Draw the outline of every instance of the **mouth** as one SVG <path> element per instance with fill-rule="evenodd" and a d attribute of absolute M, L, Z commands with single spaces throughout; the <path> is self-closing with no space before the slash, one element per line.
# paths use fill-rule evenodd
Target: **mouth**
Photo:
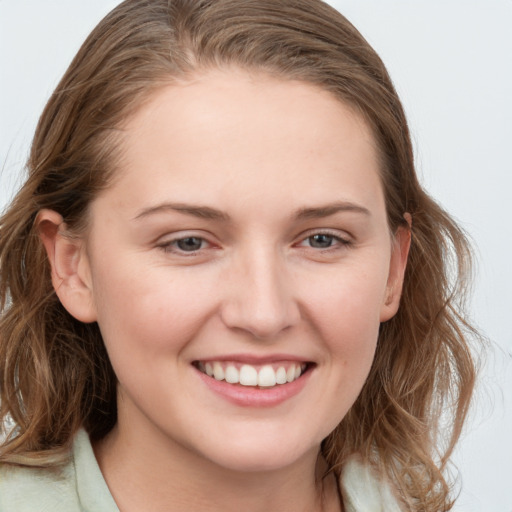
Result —
<path fill-rule="evenodd" d="M 194 361 L 193 365 L 202 373 L 217 381 L 224 381 L 229 384 L 262 389 L 269 389 L 292 383 L 300 378 L 314 366 L 315 363 L 291 361 L 283 361 L 264 364 L 251 364 L 234 361 L 220 361 L 210 360 L 208 361 Z"/>

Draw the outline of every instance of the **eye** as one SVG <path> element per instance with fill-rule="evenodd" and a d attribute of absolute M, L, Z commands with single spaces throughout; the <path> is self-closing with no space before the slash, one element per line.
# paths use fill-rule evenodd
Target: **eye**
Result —
<path fill-rule="evenodd" d="M 206 243 L 204 239 L 197 237 L 188 237 L 173 241 L 175 245 L 179 250 L 186 252 L 193 252 L 201 249 Z"/>
<path fill-rule="evenodd" d="M 326 234 L 318 234 L 308 237 L 307 240 L 312 248 L 317 248 L 324 249 L 330 247 L 338 241 L 338 239 L 332 235 Z"/>
<path fill-rule="evenodd" d="M 315 233 L 307 237 L 300 242 L 298 246 L 305 247 L 309 247 L 315 249 L 326 250 L 339 248 L 350 245 L 349 241 L 337 235 L 326 232 L 319 233 Z"/>
<path fill-rule="evenodd" d="M 210 245 L 208 241 L 204 238 L 195 236 L 184 236 L 184 237 L 163 241 L 157 246 L 167 253 L 173 253 L 179 255 L 189 254 L 191 255 L 209 247 Z"/>

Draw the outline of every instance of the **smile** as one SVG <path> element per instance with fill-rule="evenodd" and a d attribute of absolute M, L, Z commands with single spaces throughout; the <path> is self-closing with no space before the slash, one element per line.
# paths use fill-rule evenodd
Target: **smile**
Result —
<path fill-rule="evenodd" d="M 268 388 L 291 383 L 298 379 L 308 368 L 308 363 L 290 362 L 284 362 L 260 365 L 255 365 L 244 363 L 224 361 L 213 361 L 203 362 L 199 361 L 194 363 L 198 370 L 210 377 L 218 381 L 224 381 L 230 384 L 238 384 L 245 386 Z"/>

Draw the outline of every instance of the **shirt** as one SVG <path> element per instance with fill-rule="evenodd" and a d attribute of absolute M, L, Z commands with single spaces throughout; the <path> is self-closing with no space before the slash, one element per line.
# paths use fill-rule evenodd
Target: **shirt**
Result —
<path fill-rule="evenodd" d="M 80 430 L 75 437 L 70 461 L 64 466 L 57 469 L 23 467 L 5 464 L 0 466 L 0 512 L 120 512 L 107 486 L 96 460 L 88 435 L 84 430 Z M 400 508 L 386 482 L 376 478 L 370 468 L 354 458 L 344 466 L 340 481 L 346 512 L 400 512 Z"/>

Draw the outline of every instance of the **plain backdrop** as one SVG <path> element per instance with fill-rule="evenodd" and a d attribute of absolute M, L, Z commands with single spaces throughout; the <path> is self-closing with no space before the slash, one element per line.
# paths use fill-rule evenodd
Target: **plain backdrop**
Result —
<path fill-rule="evenodd" d="M 386 63 L 405 106 L 413 134 L 418 172 L 427 189 L 458 219 L 475 241 L 479 261 L 472 310 L 473 318 L 491 341 L 492 348 L 480 379 L 475 406 L 454 461 L 459 471 L 460 498 L 454 510 L 461 512 L 512 512 L 512 335 L 509 323 L 512 313 L 512 157 L 512 0 L 331 0 L 331 4 L 348 17 L 376 49 Z M 102 16 L 119 2 L 111 0 L 0 0 L 0 209 L 4 208 L 23 179 L 22 171 L 37 119 L 45 103 L 82 41 Z"/>

